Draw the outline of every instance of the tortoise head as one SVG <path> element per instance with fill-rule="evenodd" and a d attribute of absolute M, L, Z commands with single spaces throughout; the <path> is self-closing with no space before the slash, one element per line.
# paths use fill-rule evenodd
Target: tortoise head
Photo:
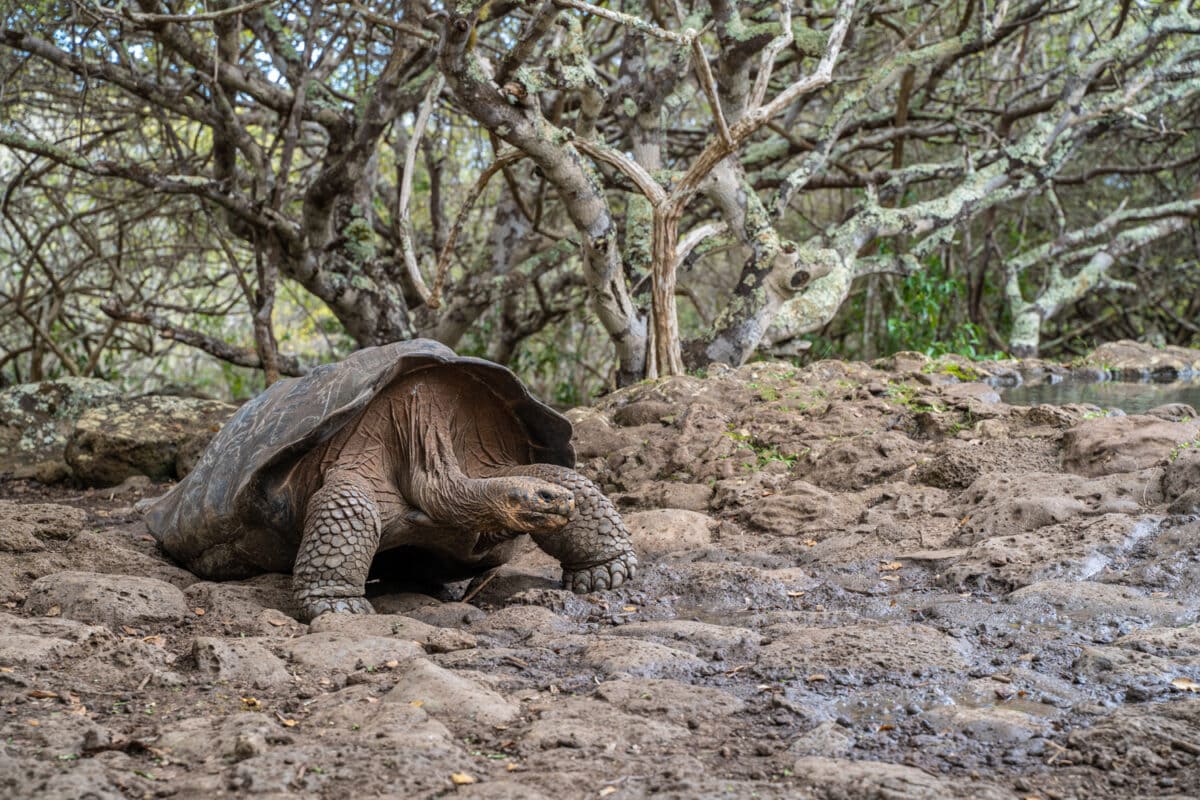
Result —
<path fill-rule="evenodd" d="M 556 530 L 566 525 L 574 508 L 574 496 L 571 490 L 549 482 L 530 477 L 517 476 L 490 479 L 489 484 L 492 507 L 502 525 L 509 530 L 524 532 L 547 532 Z"/>

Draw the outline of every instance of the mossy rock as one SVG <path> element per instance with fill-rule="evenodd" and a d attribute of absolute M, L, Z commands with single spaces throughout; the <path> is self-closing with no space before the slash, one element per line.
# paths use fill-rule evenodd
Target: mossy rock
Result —
<path fill-rule="evenodd" d="M 167 396 L 147 396 L 107 404 L 90 410 L 80 417 L 66 447 L 66 459 L 79 479 L 90 485 L 114 485 L 134 475 L 145 475 L 155 480 L 170 480 L 184 477 L 212 437 L 237 409 L 234 405 L 217 401 Z"/>

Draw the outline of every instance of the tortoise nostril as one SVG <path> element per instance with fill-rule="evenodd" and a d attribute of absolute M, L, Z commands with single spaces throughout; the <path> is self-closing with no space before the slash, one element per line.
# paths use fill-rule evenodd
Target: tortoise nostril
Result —
<path fill-rule="evenodd" d="M 550 490 L 544 490 L 546 489 L 538 491 L 537 495 L 540 500 L 547 503 L 554 503 L 559 499 L 557 493 Z"/>

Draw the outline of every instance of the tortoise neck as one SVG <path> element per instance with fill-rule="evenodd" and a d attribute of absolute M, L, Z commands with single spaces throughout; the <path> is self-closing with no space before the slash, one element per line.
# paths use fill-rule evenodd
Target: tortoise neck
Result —
<path fill-rule="evenodd" d="M 491 489 L 492 480 L 471 478 L 464 473 L 456 462 L 452 460 L 433 473 L 417 470 L 412 482 L 413 499 L 421 510 L 435 521 L 477 529 L 497 526 L 501 518 L 495 506 L 495 492 Z"/>

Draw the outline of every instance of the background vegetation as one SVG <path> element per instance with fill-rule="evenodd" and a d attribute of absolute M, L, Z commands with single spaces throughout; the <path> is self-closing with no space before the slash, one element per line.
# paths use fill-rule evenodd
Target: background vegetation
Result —
<path fill-rule="evenodd" d="M 1195 2 L 764 2 L 629 0 L 592 5 L 581 0 L 425 2 L 19 0 L 2 15 L 0 54 L 0 383 L 92 374 L 142 389 L 177 386 L 237 397 L 360 346 L 429 335 L 466 352 L 510 363 L 544 395 L 567 405 L 619 382 L 760 356 L 870 358 L 897 350 L 1067 357 L 1114 338 L 1200 344 L 1200 142 L 1200 13 Z"/>

